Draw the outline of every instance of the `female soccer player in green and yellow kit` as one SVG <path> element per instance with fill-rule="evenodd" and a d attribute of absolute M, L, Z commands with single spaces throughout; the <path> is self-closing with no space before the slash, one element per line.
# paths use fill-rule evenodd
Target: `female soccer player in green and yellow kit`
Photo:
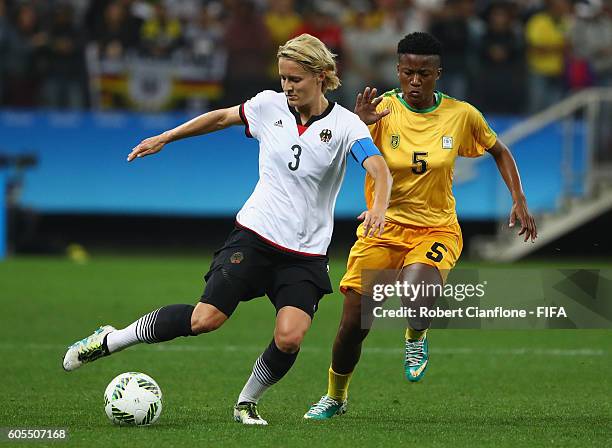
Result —
<path fill-rule="evenodd" d="M 428 33 L 412 33 L 398 43 L 398 73 L 400 88 L 376 98 L 376 90 L 367 88 L 357 98 L 355 111 L 369 127 L 373 140 L 382 153 L 393 176 L 393 185 L 383 234 L 378 236 L 364 236 L 361 227 L 357 231 L 358 238 L 349 255 L 347 271 L 339 285 L 345 297 L 342 318 L 334 344 L 327 392 L 303 417 L 311 419 L 325 419 L 345 412 L 350 378 L 359 360 L 362 342 L 369 332 L 369 325 L 362 322 L 362 317 L 373 318 L 363 308 L 372 295 L 371 287 L 362 280 L 365 271 L 393 270 L 402 284 L 442 286 L 450 269 L 454 268 L 462 249 L 462 237 L 456 214 L 452 185 L 454 162 L 457 157 L 479 157 L 487 152 L 492 155 L 513 199 L 510 227 L 519 219 L 525 240 L 537 238 L 535 219 L 530 215 L 515 162 L 508 148 L 499 140 L 479 111 L 471 105 L 435 91 L 435 85 L 441 74 L 441 44 Z M 405 375 L 410 382 L 420 381 L 428 365 L 427 329 L 432 319 L 418 316 L 409 319 L 405 340 Z M 436 295 L 419 293 L 412 304 L 430 309 L 435 303 Z M 366 177 L 366 198 L 368 205 L 372 203 L 373 184 L 371 177 Z"/>

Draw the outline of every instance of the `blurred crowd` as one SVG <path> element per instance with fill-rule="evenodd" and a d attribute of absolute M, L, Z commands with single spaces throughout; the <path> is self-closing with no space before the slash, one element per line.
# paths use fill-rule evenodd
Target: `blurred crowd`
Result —
<path fill-rule="evenodd" d="M 397 87 L 396 48 L 399 39 L 410 32 L 429 31 L 443 43 L 443 73 L 438 89 L 457 98 L 466 99 L 488 113 L 516 114 L 537 112 L 577 89 L 599 85 L 612 86 L 612 0 L 301 0 L 0 0 L 0 107 L 88 108 L 100 106 L 91 100 L 97 84 L 92 81 L 97 61 L 120 61 L 133 57 L 164 62 L 175 67 L 223 54 L 222 58 L 215 58 L 222 94 L 206 106 L 234 105 L 265 88 L 279 89 L 275 55 L 277 47 L 293 36 L 306 32 L 317 36 L 337 54 L 343 85 L 333 96 L 350 107 L 357 92 L 368 84 L 382 90 Z"/>

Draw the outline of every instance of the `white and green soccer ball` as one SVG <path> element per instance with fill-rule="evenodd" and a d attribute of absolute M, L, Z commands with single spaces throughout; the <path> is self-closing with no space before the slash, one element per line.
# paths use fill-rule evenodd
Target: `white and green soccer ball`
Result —
<path fill-rule="evenodd" d="M 113 423 L 121 425 L 150 425 L 156 422 L 162 412 L 162 392 L 156 381 L 146 374 L 137 372 L 127 372 L 119 375 L 112 380 L 107 387 L 104 394 L 105 410 L 106 414 Z"/>

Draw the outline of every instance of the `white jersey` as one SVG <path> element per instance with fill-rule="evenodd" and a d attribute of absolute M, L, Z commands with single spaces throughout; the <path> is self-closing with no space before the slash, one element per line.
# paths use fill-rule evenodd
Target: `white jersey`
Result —
<path fill-rule="evenodd" d="M 253 192 L 237 215 L 237 225 L 247 228 L 279 248 L 305 255 L 325 255 L 332 236 L 335 203 L 345 173 L 347 156 L 356 139 L 371 138 L 368 128 L 355 114 L 337 104 L 330 102 L 329 106 L 321 115 L 312 117 L 306 125 L 302 125 L 298 113 L 290 107 L 284 94 L 272 91 L 263 91 L 240 106 L 240 114 L 245 126 L 247 136 L 256 138 L 260 142 L 259 165 L 259 180 Z"/>

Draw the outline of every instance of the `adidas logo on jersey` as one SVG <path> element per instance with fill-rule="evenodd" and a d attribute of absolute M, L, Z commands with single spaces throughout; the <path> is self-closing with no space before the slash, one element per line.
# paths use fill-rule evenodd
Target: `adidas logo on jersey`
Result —
<path fill-rule="evenodd" d="M 283 127 L 282 120 L 278 120 L 278 121 L 274 123 L 274 126 L 281 127 Z"/>

